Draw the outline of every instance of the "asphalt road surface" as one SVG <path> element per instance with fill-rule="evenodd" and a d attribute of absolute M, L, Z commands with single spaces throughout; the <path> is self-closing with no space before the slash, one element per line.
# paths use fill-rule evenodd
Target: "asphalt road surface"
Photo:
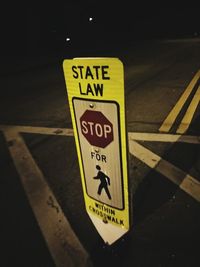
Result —
<path fill-rule="evenodd" d="M 0 114 L 0 123 L 1 231 L 1 266 L 59 266 L 175 266 L 200 266 L 200 260 L 198 255 L 200 236 L 199 232 L 200 218 L 200 93 L 200 39 L 186 39 L 184 40 L 153 41 L 136 43 L 119 51 L 82 52 L 77 55 L 67 54 L 57 57 L 39 57 L 24 59 L 15 58 L 4 62 L 1 71 Z M 111 246 L 107 246 L 96 231 L 85 210 L 79 170 L 62 66 L 63 59 L 75 56 L 101 56 L 118 57 L 124 62 L 127 121 L 127 128 L 129 135 L 129 156 L 130 190 L 133 201 L 133 209 L 131 213 L 133 225 L 128 234 Z"/>

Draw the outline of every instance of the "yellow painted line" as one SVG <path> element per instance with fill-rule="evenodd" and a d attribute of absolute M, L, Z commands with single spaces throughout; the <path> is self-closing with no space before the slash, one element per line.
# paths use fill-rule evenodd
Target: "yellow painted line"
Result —
<path fill-rule="evenodd" d="M 182 170 L 175 166 L 169 162 L 161 158 L 161 157 L 134 141 L 130 141 L 129 147 L 130 153 L 146 164 L 146 165 L 155 170 L 163 175 L 167 178 L 192 197 L 199 202 L 200 202 L 200 182 L 190 175 L 186 173 Z"/>
<path fill-rule="evenodd" d="M 178 134 L 184 134 L 187 130 L 188 129 L 193 117 L 197 107 L 200 101 L 200 86 L 199 86 L 196 93 L 193 98 L 185 114 L 185 115 L 182 120 L 177 131 Z"/>
<path fill-rule="evenodd" d="M 27 147 L 21 135 L 14 130 L 12 129 L 3 132 L 7 142 L 13 143 L 9 147 L 9 151 L 21 180 L 23 186 L 42 233 L 56 266 L 63 267 L 69 266 L 70 267 L 82 266 L 86 267 L 91 266 L 90 263 L 89 256 L 72 229 L 60 206 L 41 171 L 34 160 Z"/>
<path fill-rule="evenodd" d="M 191 93 L 196 83 L 200 77 L 200 69 L 193 78 L 189 85 L 188 85 L 186 89 L 179 99 L 178 101 L 169 114 L 159 129 L 160 132 L 169 132 L 178 115 L 183 107 L 183 106 Z"/>

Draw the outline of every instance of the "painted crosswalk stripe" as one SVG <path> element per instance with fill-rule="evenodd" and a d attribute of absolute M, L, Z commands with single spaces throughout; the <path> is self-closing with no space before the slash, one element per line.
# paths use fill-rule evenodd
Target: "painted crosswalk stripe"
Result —
<path fill-rule="evenodd" d="M 187 130 L 188 129 L 193 117 L 197 107 L 200 101 L 200 86 L 199 86 L 196 93 L 195 94 L 185 114 L 185 115 L 182 120 L 177 131 L 178 134 L 184 134 Z"/>
<path fill-rule="evenodd" d="M 161 158 L 161 157 L 134 141 L 129 142 L 129 149 L 130 153 L 146 164 L 146 165 L 160 173 L 166 177 L 171 181 L 177 185 L 184 191 L 195 199 L 199 202 L 200 202 L 200 182 L 190 175 L 186 173 L 182 170 L 175 166 L 169 162 Z"/>
<path fill-rule="evenodd" d="M 129 132 L 128 134 L 130 139 L 132 140 L 141 141 L 164 142 L 178 142 L 196 144 L 200 144 L 200 136 L 183 135 L 177 134 L 169 134 L 151 133 L 133 132 Z M 53 128 L 47 127 L 27 126 L 23 126 L 9 125 L 11 126 L 5 125 L 0 125 L 0 130 L 3 131 L 11 130 L 11 129 L 19 133 L 41 134 L 47 135 L 72 136 L 73 136 L 73 129 L 69 128 Z"/>
<path fill-rule="evenodd" d="M 200 195 L 199 182 L 194 178 L 180 169 L 175 166 L 141 145 L 136 142 L 137 141 L 165 142 L 169 142 L 174 143 L 179 142 L 193 144 L 200 144 L 200 136 L 192 136 L 176 134 L 166 134 L 148 133 L 132 132 L 128 132 L 129 142 L 129 152 L 142 161 L 150 167 L 156 170 L 178 185 L 186 192 L 199 201 Z M 7 141 L 12 139 L 10 134 L 7 133 L 15 133 L 19 139 L 20 132 L 25 133 L 32 133 L 52 135 L 73 136 L 73 129 L 57 128 L 38 127 L 24 126 L 4 125 L 0 125 L 0 130 L 7 134 Z M 14 155 L 13 153 L 13 158 L 18 157 L 18 161 L 19 159 L 18 154 Z M 29 152 L 26 153 L 29 154 L 30 160 L 32 157 Z M 20 142 L 25 144 L 20 136 L 21 140 Z M 38 167 L 34 161 L 33 165 L 35 164 L 37 169 Z M 10 150 L 12 153 L 12 146 Z M 27 151 L 29 150 L 26 148 Z"/>
<path fill-rule="evenodd" d="M 0 130 L 4 131 L 13 130 L 17 132 L 23 133 L 40 134 L 52 135 L 67 136 L 73 136 L 73 129 L 69 128 L 61 128 L 45 127 L 29 126 L 11 125 L 0 125 Z"/>
<path fill-rule="evenodd" d="M 159 132 L 169 132 L 175 121 L 180 112 L 188 98 L 193 90 L 195 86 L 195 85 L 200 77 L 200 69 L 193 78 L 182 95 L 181 96 L 178 101 L 169 114 L 159 129 Z"/>
<path fill-rule="evenodd" d="M 31 206 L 52 256 L 56 265 L 60 267 L 90 266 L 89 256 L 73 231 L 53 193 L 49 187 L 41 171 L 32 157 L 21 135 L 11 128 L 10 130 L 4 131 L 4 133 L 6 140 L 9 144 L 9 151 L 19 175 L 25 191 L 29 200 Z M 74 256 L 78 254 L 78 257 Z"/>
<path fill-rule="evenodd" d="M 200 144 L 200 136 L 181 135 L 179 134 L 165 134 L 149 133 L 133 132 L 129 132 L 128 135 L 130 140 L 141 141 L 160 142 L 164 142 L 173 143 L 177 142 L 180 143 L 199 144 Z"/>

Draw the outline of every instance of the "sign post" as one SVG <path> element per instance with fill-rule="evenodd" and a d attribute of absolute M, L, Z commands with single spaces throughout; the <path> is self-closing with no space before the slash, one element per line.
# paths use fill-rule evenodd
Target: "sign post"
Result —
<path fill-rule="evenodd" d="M 77 58 L 70 60 L 64 60 L 63 66 L 74 133 L 79 163 L 86 210 L 90 218 L 101 236 L 106 243 L 111 244 L 127 233 L 130 227 L 128 183 L 127 156 L 127 146 L 125 122 L 124 83 L 123 65 L 119 59 L 113 58 Z"/>

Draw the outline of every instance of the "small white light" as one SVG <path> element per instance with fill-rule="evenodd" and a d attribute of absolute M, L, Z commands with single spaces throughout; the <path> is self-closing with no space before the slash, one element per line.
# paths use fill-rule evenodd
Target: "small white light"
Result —
<path fill-rule="evenodd" d="M 89 17 L 89 20 L 90 22 L 93 21 L 93 17 Z"/>
<path fill-rule="evenodd" d="M 68 42 L 71 40 L 68 36 L 66 39 L 67 43 Z"/>

